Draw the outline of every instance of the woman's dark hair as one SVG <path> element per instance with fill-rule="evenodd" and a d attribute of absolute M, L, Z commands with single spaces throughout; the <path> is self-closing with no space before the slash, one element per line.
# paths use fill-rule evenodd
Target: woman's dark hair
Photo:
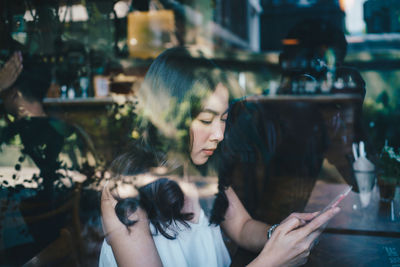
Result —
<path fill-rule="evenodd" d="M 164 152 L 171 149 L 181 153 L 186 153 L 190 152 L 190 136 L 189 129 L 192 121 L 201 111 L 204 98 L 205 99 L 214 92 L 218 84 L 221 83 L 230 91 L 230 95 L 237 95 L 239 90 L 238 86 L 221 71 L 212 60 L 206 58 L 198 51 L 183 47 L 175 47 L 165 51 L 157 57 L 151 65 L 146 75 L 138 94 L 138 117 L 142 119 L 137 124 L 146 131 L 151 123 L 158 131 L 158 137 L 151 136 L 147 134 L 140 135 L 144 142 L 156 143 L 157 139 L 161 139 L 164 144 L 169 142 L 170 146 L 164 146 Z M 191 54 L 199 54 L 195 57 Z"/>
<path fill-rule="evenodd" d="M 139 206 L 145 210 L 150 221 L 154 225 L 157 234 L 159 232 L 168 239 L 175 239 L 179 230 L 178 222 L 184 226 L 190 228 L 189 224 L 185 221 L 191 220 L 194 216 L 193 213 L 181 213 L 184 203 L 184 195 L 180 187 L 175 181 L 165 178 L 160 178 L 153 182 L 139 188 L 139 194 L 138 198 L 129 198 L 118 201 L 115 209 L 118 217 L 122 223 L 129 227 L 133 225 L 138 221 L 130 220 L 129 216 L 136 211 Z"/>
<path fill-rule="evenodd" d="M 235 79 L 231 79 L 220 70 L 211 60 L 207 59 L 198 52 L 182 47 L 176 47 L 165 51 L 154 60 L 147 73 L 140 89 L 137 94 L 138 98 L 137 119 L 135 126 L 140 136 L 134 143 L 130 150 L 116 159 L 112 165 L 112 173 L 117 177 L 125 177 L 135 175 L 139 173 L 144 173 L 154 167 L 165 166 L 169 172 L 184 165 L 185 161 L 190 163 L 190 126 L 192 121 L 201 111 L 204 100 L 215 91 L 218 84 L 222 83 L 230 92 L 230 96 L 237 96 L 240 91 Z M 172 226 L 177 221 L 187 225 L 184 221 L 191 218 L 191 214 L 183 214 L 179 212 L 183 205 L 183 193 L 175 182 L 162 179 L 139 189 L 139 200 L 131 199 L 121 199 L 116 207 L 116 211 L 121 221 L 128 226 L 135 223 L 128 218 L 140 205 L 147 213 L 151 222 L 161 234 L 168 238 L 174 238 L 177 232 L 172 230 L 172 234 L 166 231 L 167 227 Z M 196 166 L 197 171 L 203 174 L 205 166 Z M 197 58 L 192 56 L 193 52 L 198 54 Z M 169 152 L 174 158 L 168 158 Z"/>
<path fill-rule="evenodd" d="M 225 191 L 229 187 L 233 184 L 232 178 L 234 171 L 237 171 L 237 166 L 238 162 L 255 162 L 257 158 L 263 159 L 263 165 L 268 166 L 279 142 L 279 129 L 274 114 L 258 103 L 249 102 L 245 99 L 241 99 L 231 104 L 228 114 L 224 139 L 220 146 L 220 157 L 218 161 L 218 192 L 211 212 L 210 221 L 213 224 L 219 225 L 224 219 L 225 214 L 229 204 Z"/>
<path fill-rule="evenodd" d="M 29 57 L 24 57 L 24 67 L 21 73 L 15 82 L 11 87 L 17 87 L 18 89 L 27 100 L 32 101 L 37 101 L 41 102 L 46 95 L 51 83 L 51 69 L 50 65 L 33 59 Z"/>

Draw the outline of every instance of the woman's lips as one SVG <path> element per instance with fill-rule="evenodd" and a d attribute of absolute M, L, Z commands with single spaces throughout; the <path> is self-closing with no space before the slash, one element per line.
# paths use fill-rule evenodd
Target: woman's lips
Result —
<path fill-rule="evenodd" d="M 215 150 L 216 149 L 204 149 L 202 150 L 205 155 L 209 156 L 213 155 L 213 154 Z"/>

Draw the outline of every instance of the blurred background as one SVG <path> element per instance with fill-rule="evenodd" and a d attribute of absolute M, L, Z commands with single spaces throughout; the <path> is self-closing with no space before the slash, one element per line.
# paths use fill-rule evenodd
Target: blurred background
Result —
<path fill-rule="evenodd" d="M 65 154 L 83 163 L 67 169 L 83 173 L 83 186 L 69 190 L 72 200 L 68 207 L 73 231 L 62 230 L 58 240 L 62 243 L 79 244 L 79 249 L 73 252 L 71 265 L 95 266 L 103 237 L 101 227 L 99 208 L 99 190 L 107 174 L 106 169 L 127 143 L 138 138 L 139 134 L 135 124 L 136 93 L 153 59 L 167 48 L 184 45 L 201 48 L 200 52 L 193 52 L 193 57 L 208 57 L 236 79 L 247 97 L 262 96 L 275 101 L 266 111 L 286 109 L 282 103 L 304 96 L 312 103 L 320 101 L 330 107 L 341 105 L 343 114 L 339 137 L 331 138 L 331 146 L 337 142 L 350 144 L 344 151 L 351 155 L 351 141 L 367 140 L 368 153 L 378 158 L 385 143 L 396 149 L 400 146 L 400 47 L 400 1 L 392 0 L 137 0 L 2 0 L 0 4 L 0 66 L 3 67 L 15 51 L 21 51 L 24 66 L 46 66 L 50 84 L 41 102 L 46 113 L 74 128 L 58 127 L 70 149 Z M 33 162 L 22 172 L 20 166 L 24 159 L 21 153 L 26 145 L 22 139 L 5 138 L 1 139 L 0 176 L 4 208 L 0 219 L 7 220 L 13 197 L 8 193 L 11 187 L 16 195 L 22 194 L 18 184 L 25 188 L 32 188 L 26 185 L 39 166 Z M 325 163 L 313 176 L 312 182 L 307 182 L 300 195 L 294 196 L 302 199 L 300 206 L 304 208 L 318 177 L 334 183 L 352 183 L 340 169 L 333 159 L 333 166 Z M 261 190 L 255 185 L 243 186 L 244 167 L 234 174 L 239 194 L 253 215 L 272 220 L 278 220 L 286 214 L 264 214 L 255 202 L 271 200 L 249 199 L 249 190 Z M 25 261 L 40 252 L 23 246 L 25 241 L 8 243 L 3 226 L 1 255 L 17 255 L 21 250 L 28 251 Z M 288 108 L 287 114 L 280 112 L 282 122 L 300 114 L 300 121 L 308 121 L 314 114 L 311 108 L 303 111 Z M 2 98 L 0 125 L 3 132 L 13 120 L 6 108 L 6 101 Z M 277 174 L 272 166 L 272 174 L 254 173 L 258 180 Z M 321 113 L 321 119 L 332 120 L 330 109 Z M 310 79 L 295 79 L 293 75 L 310 73 Z M 265 111 L 255 111 L 254 118 L 262 118 Z M 280 185 L 289 188 L 298 186 L 288 180 L 288 184 Z M 11 261 L 3 266 L 23 263 Z M 354 103 L 362 103 L 362 108 L 354 107 Z M 79 153 L 72 150 L 79 143 Z M 261 164 L 264 159 L 255 160 L 254 164 Z M 312 133 L 304 131 L 304 135 L 310 137 Z M 291 211 L 295 208 L 289 205 L 287 209 Z M 240 122 L 240 110 L 236 114 Z M 356 131 L 363 128 L 361 135 Z M 8 221 L 4 226 L 15 223 Z M 297 126 L 289 124 L 288 129 Z M 310 129 L 315 125 L 309 122 Z"/>

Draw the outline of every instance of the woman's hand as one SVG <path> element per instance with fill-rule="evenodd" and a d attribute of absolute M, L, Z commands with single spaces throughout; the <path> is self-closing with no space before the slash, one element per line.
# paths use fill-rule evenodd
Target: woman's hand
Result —
<path fill-rule="evenodd" d="M 137 266 L 158 267 L 162 266 L 161 260 L 158 253 L 150 231 L 147 215 L 140 207 L 130 216 L 130 219 L 138 221 L 133 226 L 127 227 L 119 220 L 115 212 L 115 208 L 117 201 L 113 196 L 106 182 L 101 197 L 101 208 L 103 228 L 107 241 L 111 246 L 116 260 L 119 266 Z"/>
<path fill-rule="evenodd" d="M 11 57 L 0 70 L 0 92 L 9 87 L 15 82 L 23 68 L 22 63 L 22 57 L 21 52 L 15 52 Z"/>
<path fill-rule="evenodd" d="M 283 220 L 280 224 L 283 224 L 292 218 L 297 218 L 302 222 L 300 223 L 305 224 L 307 222 L 312 220 L 319 212 L 316 212 L 312 213 L 291 213 L 287 218 Z"/>
<path fill-rule="evenodd" d="M 118 218 L 115 211 L 115 207 L 117 204 L 117 200 L 112 194 L 109 187 L 107 182 L 104 187 L 102 192 L 101 199 L 101 209 L 103 228 L 104 233 L 106 238 L 113 232 L 118 230 L 127 232 L 127 234 L 131 231 L 127 230 L 136 228 L 133 226 L 128 227 L 123 224 Z M 147 214 L 139 207 L 128 219 L 140 222 L 140 224 L 148 225 L 148 221 Z"/>
<path fill-rule="evenodd" d="M 112 232 L 118 229 L 125 227 L 119 220 L 115 212 L 115 207 L 117 203 L 117 201 L 113 196 L 110 191 L 110 189 L 108 186 L 109 181 L 108 183 L 107 181 L 103 189 L 101 197 L 101 211 L 102 217 L 103 231 L 106 237 Z"/>
<path fill-rule="evenodd" d="M 310 253 L 311 248 L 315 239 L 319 236 L 322 231 L 322 226 L 340 211 L 340 208 L 335 208 L 329 210 L 315 218 L 314 218 L 318 213 L 312 213 L 304 214 L 296 213 L 292 214 L 279 225 L 274 231 L 270 240 L 268 241 L 259 255 L 249 266 L 296 266 L 305 264 Z"/>

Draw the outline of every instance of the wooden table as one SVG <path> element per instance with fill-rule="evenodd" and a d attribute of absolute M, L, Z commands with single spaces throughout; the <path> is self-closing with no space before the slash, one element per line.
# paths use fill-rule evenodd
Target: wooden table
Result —
<path fill-rule="evenodd" d="M 327 226 L 326 231 L 336 233 L 355 234 L 396 237 L 400 237 L 400 218 L 398 208 L 395 221 L 392 221 L 390 217 L 390 207 L 389 203 L 380 202 L 379 191 L 377 185 L 373 189 L 370 204 L 365 208 L 361 208 L 359 194 L 352 191 L 349 194 L 340 204 L 341 212 L 331 220 Z M 318 181 L 316 184 L 305 209 L 306 212 L 319 210 L 327 204 L 337 195 L 349 186 L 345 184 L 328 184 Z M 398 207 L 399 204 L 397 200 L 394 207 Z"/>
<path fill-rule="evenodd" d="M 320 236 L 319 242 L 314 248 L 311 253 L 308 261 L 305 266 L 322 266 L 327 267 L 331 266 L 350 267 L 356 266 L 381 267 L 389 266 L 390 267 L 400 266 L 400 239 L 398 238 L 384 237 L 361 235 L 334 234 L 330 233 L 325 233 Z"/>
<path fill-rule="evenodd" d="M 400 218 L 398 209 L 396 208 L 397 213 L 394 221 L 389 217 L 390 212 L 389 205 L 381 202 L 379 196 L 378 188 L 375 185 L 369 206 L 365 208 L 361 208 L 359 197 L 357 193 L 351 192 L 340 204 L 342 211 L 330 221 L 324 232 L 319 239 L 319 241 L 312 251 L 307 266 L 400 266 Z M 344 189 L 348 185 L 342 184 L 329 184 L 317 182 L 306 207 L 306 211 L 313 211 L 321 209 L 332 199 Z M 395 207 L 399 206 L 398 200 L 396 200 Z"/>

